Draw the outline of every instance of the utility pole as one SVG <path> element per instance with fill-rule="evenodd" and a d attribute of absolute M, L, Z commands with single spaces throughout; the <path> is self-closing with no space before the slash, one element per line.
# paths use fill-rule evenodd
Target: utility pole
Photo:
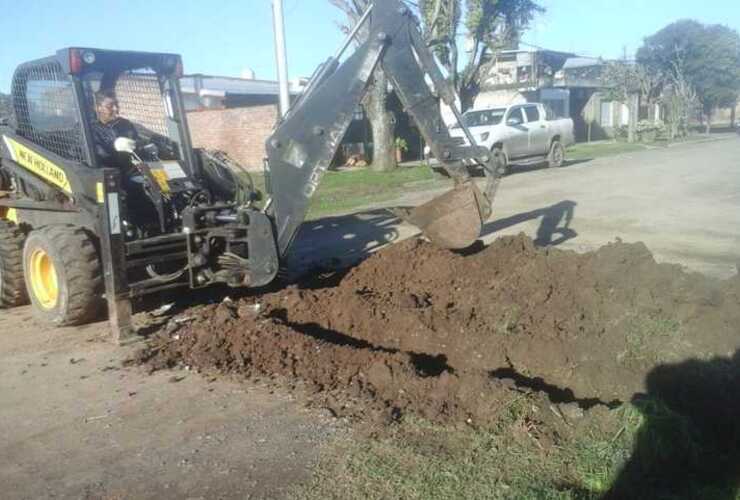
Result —
<path fill-rule="evenodd" d="M 287 55 L 285 39 L 285 33 L 283 9 L 283 0 L 272 0 L 273 14 L 275 49 L 276 59 L 278 74 L 280 112 L 281 116 L 285 116 L 289 110 L 290 104 L 287 61 Z"/>

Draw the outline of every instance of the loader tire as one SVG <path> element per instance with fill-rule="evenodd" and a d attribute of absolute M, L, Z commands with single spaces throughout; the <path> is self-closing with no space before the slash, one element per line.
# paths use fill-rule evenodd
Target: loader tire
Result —
<path fill-rule="evenodd" d="M 547 157 L 547 166 L 550 168 L 557 168 L 562 166 L 565 160 L 565 149 L 561 142 L 557 140 L 552 142 L 549 153 Z"/>
<path fill-rule="evenodd" d="M 26 239 L 23 252 L 23 266 L 27 291 L 32 303 L 35 316 L 42 321 L 56 326 L 77 325 L 93 321 L 101 313 L 103 304 L 103 281 L 100 260 L 94 243 L 85 231 L 79 227 L 62 225 L 52 225 L 31 232 Z"/>
<path fill-rule="evenodd" d="M 28 300 L 24 281 L 22 256 L 23 252 L 24 234 L 14 223 L 0 219 L 0 307 L 14 307 L 26 304 Z"/>

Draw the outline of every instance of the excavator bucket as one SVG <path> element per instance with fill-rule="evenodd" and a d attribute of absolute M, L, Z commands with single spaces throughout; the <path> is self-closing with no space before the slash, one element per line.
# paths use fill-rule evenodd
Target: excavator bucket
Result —
<path fill-rule="evenodd" d="M 461 183 L 451 190 L 436 198 L 418 207 L 408 210 L 396 210 L 395 214 L 404 220 L 418 227 L 435 245 L 449 249 L 461 249 L 469 247 L 479 238 L 483 224 L 491 214 L 491 205 L 473 181 L 468 181 Z"/>

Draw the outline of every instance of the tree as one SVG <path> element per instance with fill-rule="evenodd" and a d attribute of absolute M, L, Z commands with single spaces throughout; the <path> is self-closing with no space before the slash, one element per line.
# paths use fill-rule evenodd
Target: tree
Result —
<path fill-rule="evenodd" d="M 379 65 L 374 71 L 373 78 L 362 104 L 371 126 L 373 141 L 373 154 L 371 167 L 375 170 L 390 170 L 397 167 L 394 142 L 394 130 L 392 114 L 387 108 L 388 98 L 387 92 L 388 82 L 387 77 Z M 349 33 L 365 11 L 372 2 L 371 0 L 329 0 L 331 4 L 340 9 L 347 16 L 347 23 L 339 26 L 345 33 Z M 368 33 L 367 29 L 363 29 L 357 34 L 360 40 L 367 40 Z"/>
<path fill-rule="evenodd" d="M 6 95 L 7 94 L 0 93 L 0 117 L 7 116 L 11 114 L 11 103 L 10 96 Z"/>
<path fill-rule="evenodd" d="M 544 12 L 544 8 L 534 0 L 465 0 L 465 11 L 463 16 L 462 0 L 420 0 L 418 4 L 424 26 L 425 36 L 429 44 L 435 48 L 435 53 L 447 71 L 451 81 L 460 95 L 463 108 L 469 107 L 478 91 L 483 76 L 481 70 L 485 63 L 501 49 L 518 47 L 521 35 L 529 26 L 535 15 Z M 470 47 L 466 64 L 460 70 L 459 65 L 458 35 L 462 24 Z"/>
<path fill-rule="evenodd" d="M 706 126 L 706 131 L 709 132 L 711 115 L 716 108 L 729 106 L 737 100 L 740 93 L 740 35 L 734 30 L 722 25 L 704 25 L 694 20 L 683 20 L 671 24 L 646 39 L 637 54 L 638 61 L 654 70 L 663 72 L 672 80 L 685 79 L 685 83 L 691 86 L 701 107 Z M 680 66 L 682 75 L 676 74 Z"/>
<path fill-rule="evenodd" d="M 607 87 L 604 93 L 606 98 L 628 105 L 629 112 L 628 135 L 628 142 L 635 142 L 635 135 L 638 118 L 640 101 L 649 105 L 655 103 L 659 95 L 663 82 L 664 77 L 662 73 L 653 71 L 641 64 L 622 61 L 613 61 L 606 64 L 602 77 Z"/>

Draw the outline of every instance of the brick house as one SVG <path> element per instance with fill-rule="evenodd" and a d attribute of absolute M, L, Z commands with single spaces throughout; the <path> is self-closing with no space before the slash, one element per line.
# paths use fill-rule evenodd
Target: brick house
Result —
<path fill-rule="evenodd" d="M 222 150 L 246 168 L 253 171 L 262 171 L 265 153 L 265 143 L 278 119 L 278 83 L 274 81 L 210 76 L 197 74 L 183 77 L 180 82 L 184 98 L 188 121 L 194 146 Z M 290 88 L 291 95 L 298 95 L 302 90 L 302 82 L 292 82 Z"/>

